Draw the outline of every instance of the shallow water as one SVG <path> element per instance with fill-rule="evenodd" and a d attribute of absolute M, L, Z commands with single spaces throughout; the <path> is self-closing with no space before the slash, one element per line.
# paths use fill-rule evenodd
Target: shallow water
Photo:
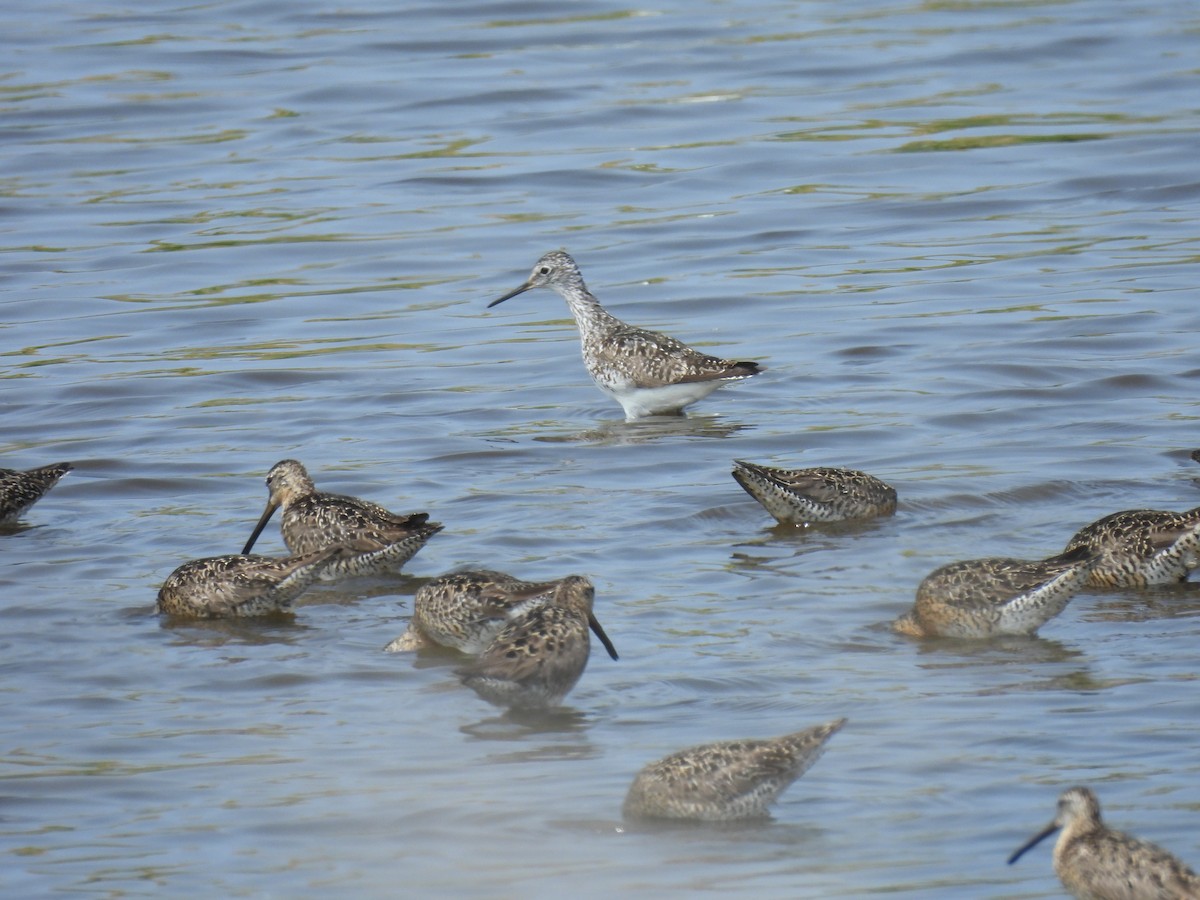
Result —
<path fill-rule="evenodd" d="M 1196 262 L 1200 241 L 1194 7 L 1170 3 L 666 3 L 651 7 L 530 2 L 322 7 L 269 1 L 191 5 L 36 4 L 5 28 L 0 231 L 0 466 L 26 467 L 68 458 L 78 468 L 1 541 L 0 887 L 6 895 L 454 896 L 723 894 L 760 897 L 1059 897 L 1047 846 L 1006 867 L 1006 855 L 1050 818 L 1061 787 L 1093 784 L 1111 821 L 1200 864 L 1195 650 L 1200 596 L 1194 588 L 1081 595 L 1034 640 L 916 643 L 888 632 L 925 573 L 956 558 L 1049 555 L 1081 525 L 1116 509 L 1199 504 Z M 164 624 L 152 614 L 156 587 L 183 560 L 239 550 L 263 506 L 265 470 L 285 456 L 303 459 L 321 487 L 432 515 L 447 526 L 398 577 L 311 590 L 291 623 Z M 528 723 L 505 718 L 455 682 L 453 655 L 394 656 L 379 649 L 403 629 L 420 580 L 471 563 L 537 579 L 583 572 L 597 582 L 597 613 L 623 656 L 616 664 L 597 652 L 563 715 Z M 583 372 L 575 329 L 558 297 L 537 291 L 485 312 L 547 248 L 572 251 L 592 287 L 616 314 L 727 356 L 764 361 L 767 374 L 710 396 L 686 419 L 625 423 Z M 851 721 L 763 825 L 655 830 L 623 825 L 618 809 L 641 764 L 694 742 L 781 733 L 844 715 Z M 779 530 L 728 476 L 730 459 L 863 468 L 897 486 L 896 516 L 857 527 Z"/>

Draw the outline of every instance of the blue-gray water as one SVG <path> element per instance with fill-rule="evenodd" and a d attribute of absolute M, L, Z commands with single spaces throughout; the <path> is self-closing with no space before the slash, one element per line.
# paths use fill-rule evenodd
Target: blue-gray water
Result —
<path fill-rule="evenodd" d="M 1196 590 L 1082 594 L 1035 639 L 972 645 L 911 642 L 887 631 L 925 573 L 956 558 L 1054 553 L 1079 526 L 1116 509 L 1199 505 L 1200 357 L 1197 7 L 1179 2 L 884 3 L 599 2 L 113 4 L 101 1 L 10 8 L 0 40 L 0 467 L 73 460 L 78 468 L 0 542 L 0 891 L 7 896 L 654 896 L 1020 898 L 1061 896 L 1045 845 L 1008 868 L 1005 856 L 1050 818 L 1061 787 L 1093 784 L 1111 822 L 1200 862 Z M 239 550 L 265 501 L 265 470 L 285 456 L 303 459 L 322 488 L 370 498 L 400 512 L 426 510 L 447 526 L 399 577 L 309 592 L 293 623 L 166 626 L 152 614 L 156 587 L 183 560 Z M 540 579 L 579 571 L 597 582 L 597 613 L 623 655 L 615 664 L 599 652 L 568 702 L 575 715 L 533 727 L 510 722 L 455 682 L 452 656 L 385 656 L 421 580 L 467 563 Z M 687 421 L 628 424 L 587 379 L 563 302 L 541 291 L 486 311 L 548 248 L 574 253 L 591 286 L 618 316 L 770 370 L 702 401 Z M 781 733 L 843 715 L 851 721 L 763 826 L 656 831 L 622 826 L 619 803 L 641 764 L 693 742 Z M 776 465 L 842 465 L 869 470 L 899 488 L 897 516 L 857 528 L 779 531 L 727 474 L 734 456 Z M 259 547 L 282 550 L 275 528 Z"/>

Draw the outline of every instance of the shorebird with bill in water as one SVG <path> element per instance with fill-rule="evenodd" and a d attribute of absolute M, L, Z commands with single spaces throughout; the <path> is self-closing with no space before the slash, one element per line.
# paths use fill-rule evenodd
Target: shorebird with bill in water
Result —
<path fill-rule="evenodd" d="M 765 817 L 770 804 L 820 757 L 829 738 L 846 723 L 844 718 L 776 738 L 722 741 L 684 749 L 649 764 L 638 773 L 627 794 L 622 813 L 629 819 L 666 819 L 722 822 Z"/>
<path fill-rule="evenodd" d="M 523 581 L 505 573 L 488 570 L 464 570 L 439 577 L 421 586 L 414 599 L 412 616 L 406 631 L 383 648 L 388 652 L 416 650 L 434 645 L 449 647 L 471 655 L 480 654 L 505 626 L 539 606 L 564 602 L 567 594 L 576 589 L 578 576 L 540 582 Z M 616 659 L 616 652 L 602 630 L 594 630 L 611 656 Z"/>
<path fill-rule="evenodd" d="M 56 485 L 61 478 L 73 469 L 72 464 L 64 462 L 40 467 L 28 470 L 0 469 L 0 525 L 15 523 L 21 515 Z"/>
<path fill-rule="evenodd" d="M 1158 846 L 1113 829 L 1102 821 L 1098 799 L 1088 787 L 1073 787 L 1060 795 L 1054 820 L 1009 857 L 1008 864 L 1013 864 L 1027 851 L 1061 828 L 1053 853 L 1053 867 L 1064 887 L 1078 900 L 1200 900 L 1200 877 L 1172 854 Z"/>
<path fill-rule="evenodd" d="M 781 524 L 802 525 L 810 523 L 825 523 L 892 515 L 896 510 L 897 496 L 894 488 L 872 475 L 856 470 L 827 467 L 796 469 L 773 468 L 741 460 L 734 460 L 733 478 Z"/>
<path fill-rule="evenodd" d="M 178 567 L 163 583 L 157 597 L 157 611 L 174 616 L 206 619 L 263 616 L 290 611 L 291 603 L 307 589 L 341 552 L 339 547 L 327 547 L 320 550 L 287 558 L 275 558 L 246 555 L 229 555 L 193 560 Z"/>
<path fill-rule="evenodd" d="M 893 630 L 910 636 L 931 637 L 985 638 L 1000 635 L 1033 635 L 1042 624 L 1063 611 L 1070 600 L 1084 585 L 1096 558 L 1089 551 L 1081 549 L 1043 560 L 1027 560 L 996 557 L 955 562 L 935 570 L 919 584 L 914 608 L 893 623 Z"/>
<path fill-rule="evenodd" d="M 557 706 L 578 681 L 587 665 L 590 653 L 589 628 L 596 634 L 614 660 L 619 657 L 593 612 L 594 586 L 583 576 L 569 576 L 561 582 L 552 602 L 533 607 L 504 626 L 474 661 L 458 670 L 463 683 L 489 702 L 516 710 L 544 710 Z"/>
<path fill-rule="evenodd" d="M 579 328 L 583 361 L 595 385 L 622 405 L 627 421 L 647 416 L 676 414 L 726 383 L 746 379 L 765 370 L 757 362 L 723 359 L 700 352 L 667 335 L 629 325 L 608 312 L 586 286 L 576 262 L 565 251 L 553 251 L 541 257 L 523 284 L 488 304 L 489 308 L 536 287 L 549 287 L 564 298 Z"/>
<path fill-rule="evenodd" d="M 422 548 L 429 539 L 444 528 L 440 523 L 428 522 L 428 513 L 397 515 L 372 502 L 349 496 L 317 491 L 303 464 L 288 458 L 277 463 L 267 473 L 268 503 L 242 552 L 248 554 L 275 511 L 282 506 L 281 529 L 283 540 L 292 553 L 298 555 L 338 545 L 342 553 L 320 574 L 323 581 L 397 571 Z"/>
<path fill-rule="evenodd" d="M 1090 573 L 1087 584 L 1092 587 L 1142 587 L 1186 581 L 1190 572 L 1200 567 L 1200 506 L 1182 513 L 1145 509 L 1122 511 L 1105 516 L 1081 529 L 1068 542 L 1065 552 L 1085 547 L 1097 555 L 1097 563 Z"/>

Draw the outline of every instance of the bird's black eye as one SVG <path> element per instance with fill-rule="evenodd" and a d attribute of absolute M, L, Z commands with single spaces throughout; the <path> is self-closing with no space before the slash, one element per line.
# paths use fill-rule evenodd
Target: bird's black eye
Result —
<path fill-rule="evenodd" d="M 539 271 L 539 274 L 546 275 L 550 274 L 551 270 L 550 266 L 542 266 Z"/>

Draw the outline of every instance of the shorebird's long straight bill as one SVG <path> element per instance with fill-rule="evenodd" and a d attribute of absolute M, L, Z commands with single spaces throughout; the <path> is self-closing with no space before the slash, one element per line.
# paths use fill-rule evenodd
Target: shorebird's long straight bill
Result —
<path fill-rule="evenodd" d="M 278 505 L 270 502 L 269 501 L 266 507 L 244 547 L 242 551 L 242 555 L 249 554 L 253 546 L 275 511 Z"/>
<path fill-rule="evenodd" d="M 598 621 L 593 614 L 589 613 L 588 618 L 588 623 L 591 629 L 604 646 L 612 660 L 618 660 L 619 656 L 613 644 L 606 634 Z"/>
<path fill-rule="evenodd" d="M 488 304 L 487 308 L 491 308 L 528 290 L 533 286 L 528 282 L 520 286 Z"/>
<path fill-rule="evenodd" d="M 1059 827 L 1057 822 L 1052 823 L 1028 841 L 1012 854 L 1007 861 L 1009 865 L 1014 863 L 1027 851 L 1031 849 L 1047 837 L 1054 833 Z"/>

